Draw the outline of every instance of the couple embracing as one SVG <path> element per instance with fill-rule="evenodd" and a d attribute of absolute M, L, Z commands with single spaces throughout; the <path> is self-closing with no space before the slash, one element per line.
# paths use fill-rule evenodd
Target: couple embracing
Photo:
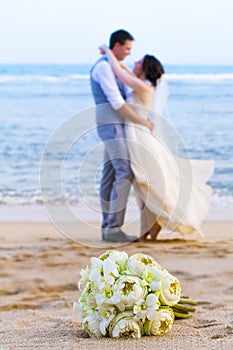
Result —
<path fill-rule="evenodd" d="M 132 182 L 134 185 L 134 189 L 141 215 L 140 240 L 155 240 L 160 230 L 166 229 L 184 234 L 195 232 L 200 232 L 200 226 L 208 211 L 211 189 L 206 183 L 213 170 L 213 162 L 187 160 L 175 157 L 160 137 L 156 136 L 157 123 L 153 124 L 149 119 L 152 109 L 162 119 L 166 106 L 166 91 L 162 88 L 164 69 L 159 60 L 151 55 L 146 55 L 136 63 L 132 71 L 122 62 L 126 56 L 130 54 L 134 39 L 132 35 L 124 30 L 119 30 L 111 34 L 109 47 L 104 45 L 100 47 L 101 57 L 91 69 L 91 86 L 96 106 L 96 121 L 98 134 L 104 144 L 104 153 L 103 168 L 100 189 L 100 196 L 103 219 L 102 224 L 102 240 L 110 242 L 131 242 L 139 239 L 137 237 L 128 235 L 121 230 L 124 220 L 127 202 Z"/>

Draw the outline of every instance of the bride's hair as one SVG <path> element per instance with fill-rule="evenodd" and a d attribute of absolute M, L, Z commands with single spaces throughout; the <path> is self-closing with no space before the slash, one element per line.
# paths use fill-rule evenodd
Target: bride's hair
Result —
<path fill-rule="evenodd" d="M 165 72 L 163 65 L 161 63 L 158 59 L 151 55 L 145 55 L 143 60 L 142 69 L 145 74 L 145 78 L 149 80 L 152 84 L 152 85 L 156 86 L 157 82 L 157 81 Z"/>

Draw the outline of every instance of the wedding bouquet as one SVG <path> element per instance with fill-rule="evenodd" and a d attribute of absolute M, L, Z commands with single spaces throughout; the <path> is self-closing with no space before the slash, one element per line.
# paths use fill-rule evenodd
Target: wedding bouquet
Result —
<path fill-rule="evenodd" d="M 83 327 L 91 337 L 95 338 L 108 337 L 117 338 L 127 336 L 135 338 L 139 338 L 143 335 L 159 335 L 166 334 L 172 327 L 175 316 L 183 318 L 189 317 L 188 311 L 195 311 L 193 307 L 187 305 L 195 303 L 186 299 L 181 300 L 181 287 L 178 279 L 163 268 L 150 256 L 145 254 L 139 253 L 129 257 L 126 252 L 112 251 L 105 252 L 97 258 L 91 257 L 91 267 L 81 271 L 81 278 L 78 283 L 79 290 L 84 283 L 85 286 L 77 303 L 74 303 L 74 309 L 76 313 L 81 311 L 83 319 Z"/>

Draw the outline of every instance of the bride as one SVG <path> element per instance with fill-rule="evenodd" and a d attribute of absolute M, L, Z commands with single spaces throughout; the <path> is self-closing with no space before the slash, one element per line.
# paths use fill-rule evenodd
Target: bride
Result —
<path fill-rule="evenodd" d="M 104 45 L 99 48 L 101 53 L 106 55 L 114 73 L 126 86 L 131 88 L 127 95 L 127 102 L 144 118 L 149 119 L 153 114 L 155 122 L 155 129 L 153 134 L 144 126 L 128 121 L 125 127 L 125 131 L 130 155 L 131 167 L 135 177 L 134 187 L 141 214 L 141 240 L 155 240 L 160 230 L 174 231 L 183 235 L 195 232 L 201 234 L 201 225 L 207 214 L 212 190 L 206 183 L 213 172 L 213 161 L 190 160 L 187 155 L 182 157 L 177 156 L 177 145 L 181 144 L 185 148 L 177 132 L 165 118 L 167 103 L 167 91 L 164 76 L 164 69 L 161 63 L 154 56 L 146 55 L 136 63 L 132 72 L 123 62 L 119 62 L 108 47 Z"/>

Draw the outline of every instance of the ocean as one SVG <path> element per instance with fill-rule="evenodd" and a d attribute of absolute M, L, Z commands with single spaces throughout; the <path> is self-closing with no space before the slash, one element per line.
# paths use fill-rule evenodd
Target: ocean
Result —
<path fill-rule="evenodd" d="M 27 206 L 40 207 L 43 201 L 41 196 L 40 181 L 40 170 L 42 154 L 51 137 L 55 131 L 73 115 L 80 113 L 80 128 L 76 125 L 78 136 L 84 125 L 94 125 L 94 120 L 86 120 L 82 117 L 92 118 L 90 113 L 85 114 L 85 110 L 93 109 L 94 104 L 90 89 L 89 78 L 90 65 L 0 65 L 0 120 L 1 124 L 0 145 L 0 212 L 5 213 L 4 208 L 15 206 L 19 208 Z M 184 141 L 191 158 L 213 160 L 215 164 L 215 172 L 208 183 L 213 189 L 212 206 L 217 205 L 222 208 L 228 208 L 233 206 L 233 75 L 233 66 L 205 66 L 165 65 L 166 75 L 170 93 L 169 98 L 169 109 L 170 119 Z M 89 197 L 98 202 L 98 187 L 100 175 L 100 171 L 93 166 L 97 158 L 99 163 L 102 156 L 101 149 L 94 153 L 94 160 L 88 152 L 98 144 L 99 140 L 94 128 L 90 129 L 71 147 L 64 166 L 63 177 L 64 184 L 63 192 L 68 204 L 73 205 L 81 202 L 77 189 L 77 176 L 85 158 L 83 182 L 83 191 L 85 198 Z M 51 193 L 50 201 L 55 203 L 61 200 L 55 193 Z M 0 218 L 4 220 L 3 213 Z"/>

